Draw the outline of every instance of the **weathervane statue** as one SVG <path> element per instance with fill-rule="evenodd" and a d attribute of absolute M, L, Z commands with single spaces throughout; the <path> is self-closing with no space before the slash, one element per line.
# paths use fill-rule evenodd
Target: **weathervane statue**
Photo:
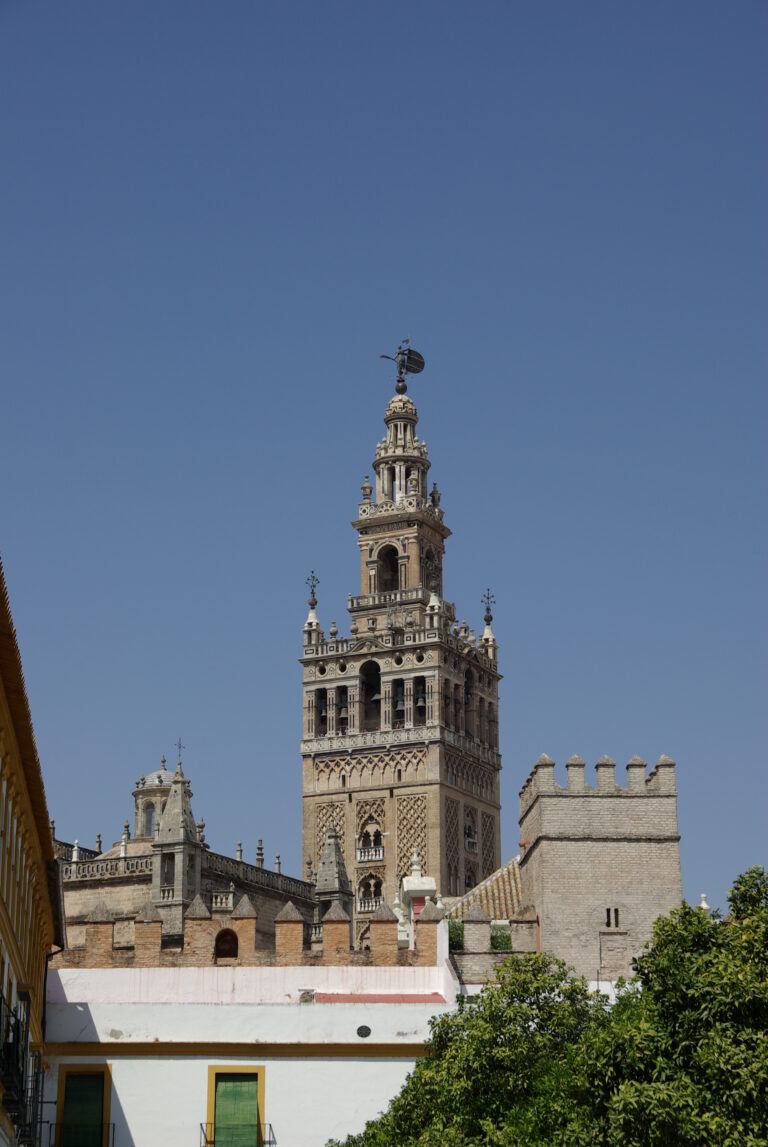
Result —
<path fill-rule="evenodd" d="M 407 390 L 405 378 L 406 373 L 419 373 L 424 369 L 425 361 L 422 355 L 410 347 L 410 338 L 406 338 L 398 348 L 395 357 L 383 354 L 380 357 L 396 363 L 397 367 L 397 373 L 396 390 L 398 394 L 405 394 Z"/>

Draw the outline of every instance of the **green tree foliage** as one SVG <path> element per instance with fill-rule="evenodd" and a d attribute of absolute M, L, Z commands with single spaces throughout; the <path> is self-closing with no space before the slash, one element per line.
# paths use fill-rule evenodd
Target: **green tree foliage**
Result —
<path fill-rule="evenodd" d="M 345 1142 L 345 1147 L 389 1147 L 393 1145 L 465 1147 L 593 1147 L 764 1147 L 768 1142 L 768 873 L 755 867 L 737 879 L 729 898 L 731 911 L 725 920 L 685 904 L 656 923 L 652 943 L 635 963 L 636 977 L 610 1009 L 604 998 L 589 994 L 584 980 L 571 980 L 563 963 L 545 955 L 514 957 L 499 969 L 497 984 L 487 986 L 475 1002 L 459 1001 L 457 1012 L 433 1020 L 427 1058 L 420 1061 L 385 1114 Z"/>

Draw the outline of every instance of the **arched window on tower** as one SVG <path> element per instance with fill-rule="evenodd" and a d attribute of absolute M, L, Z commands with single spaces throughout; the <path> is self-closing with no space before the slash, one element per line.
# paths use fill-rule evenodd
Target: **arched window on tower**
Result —
<path fill-rule="evenodd" d="M 175 856 L 171 853 L 163 855 L 161 873 L 161 882 L 164 887 L 171 887 L 174 885 L 175 871 Z"/>
<path fill-rule="evenodd" d="M 443 721 L 446 727 L 451 728 L 453 727 L 452 715 L 451 694 L 450 684 L 446 681 L 443 687 Z"/>
<path fill-rule="evenodd" d="M 373 911 L 380 906 L 383 901 L 382 890 L 382 882 L 381 878 L 373 874 L 369 874 L 362 879 L 358 885 L 358 911 L 365 912 L 369 912 Z"/>
<path fill-rule="evenodd" d="M 488 744 L 494 749 L 498 748 L 498 725 L 495 706 L 489 702 L 488 707 Z"/>
<path fill-rule="evenodd" d="M 478 854 L 478 845 L 477 814 L 473 808 L 469 807 L 465 809 L 464 836 L 465 851 Z"/>
<path fill-rule="evenodd" d="M 216 961 L 227 959 L 235 959 L 238 955 L 238 939 L 236 933 L 230 929 L 224 929 L 217 934 L 215 942 L 215 957 Z"/>
<path fill-rule="evenodd" d="M 358 863 L 368 863 L 384 859 L 383 835 L 380 827 L 374 818 L 370 817 L 365 822 L 358 837 L 356 859 Z"/>
<path fill-rule="evenodd" d="M 477 710 L 477 737 L 484 745 L 488 741 L 486 717 L 486 703 L 484 698 L 480 697 L 478 701 Z"/>
<path fill-rule="evenodd" d="M 154 834 L 155 816 L 155 809 L 154 804 L 148 802 L 145 806 L 144 813 L 144 835 L 151 838 Z"/>
<path fill-rule="evenodd" d="M 379 592 L 391 592 L 399 589 L 399 566 L 397 549 L 391 545 L 386 545 L 379 552 L 377 566 L 377 587 Z"/>
<path fill-rule="evenodd" d="M 360 690 L 362 715 L 361 731 L 379 731 L 381 724 L 381 679 L 379 665 L 373 661 L 367 661 L 360 669 Z"/>

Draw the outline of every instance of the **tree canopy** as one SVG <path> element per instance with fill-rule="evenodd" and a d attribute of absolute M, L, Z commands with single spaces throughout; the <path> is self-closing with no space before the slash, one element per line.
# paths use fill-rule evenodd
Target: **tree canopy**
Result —
<path fill-rule="evenodd" d="M 585 980 L 571 979 L 563 962 L 544 954 L 513 957 L 498 970 L 498 983 L 487 985 L 474 1002 L 460 997 L 456 1012 L 432 1020 L 428 1049 L 384 1114 L 344 1142 L 343 1147 L 443 1147 L 483 1145 L 490 1147 L 585 1147 L 599 1144 L 608 1147 L 764 1147 L 768 1142 L 768 873 L 757 867 L 738 877 L 729 896 L 730 912 L 725 919 L 685 904 L 655 924 L 652 941 L 635 963 L 635 978 L 620 990 L 613 1007 L 604 996 L 589 993 Z"/>

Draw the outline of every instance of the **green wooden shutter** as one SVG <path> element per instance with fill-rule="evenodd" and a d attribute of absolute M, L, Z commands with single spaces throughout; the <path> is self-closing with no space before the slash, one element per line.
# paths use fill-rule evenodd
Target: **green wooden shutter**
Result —
<path fill-rule="evenodd" d="M 77 1074 L 67 1074 L 66 1081 L 63 1114 L 62 1147 L 102 1147 L 103 1102 L 104 1080 L 103 1074 Z"/>
<path fill-rule="evenodd" d="M 215 1107 L 215 1147 L 257 1147 L 259 1140 L 258 1075 L 220 1074 L 216 1074 Z"/>

